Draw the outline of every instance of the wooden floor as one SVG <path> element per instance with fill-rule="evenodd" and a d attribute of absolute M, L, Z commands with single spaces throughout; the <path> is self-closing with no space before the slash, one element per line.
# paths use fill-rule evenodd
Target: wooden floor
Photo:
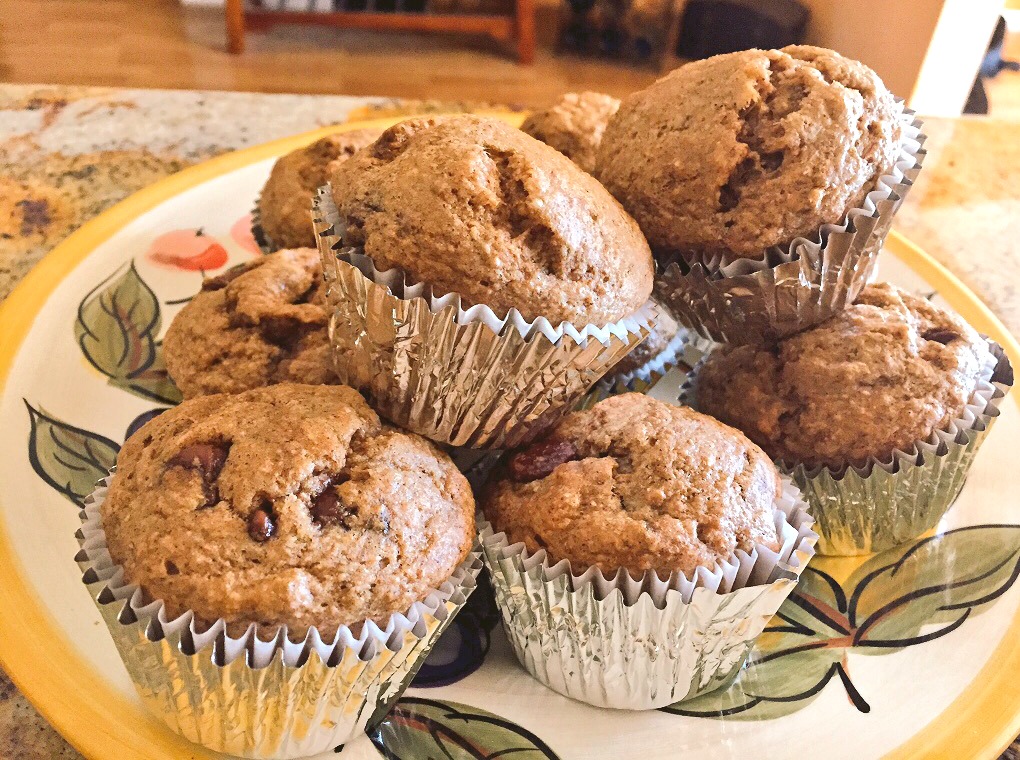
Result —
<path fill-rule="evenodd" d="M 595 89 L 621 95 L 643 86 L 657 76 L 654 71 L 597 61 L 551 55 L 556 23 L 556 0 L 546 0 L 539 10 L 539 52 L 534 66 L 518 66 L 511 48 L 484 38 L 411 34 L 389 34 L 282 25 L 265 32 L 248 32 L 246 53 L 236 57 L 226 53 L 222 12 L 209 8 L 182 7 L 177 0 L 0 0 L 0 81 L 146 87 L 376 95 L 429 99 L 482 101 L 531 105 L 547 103 L 566 90 Z"/>

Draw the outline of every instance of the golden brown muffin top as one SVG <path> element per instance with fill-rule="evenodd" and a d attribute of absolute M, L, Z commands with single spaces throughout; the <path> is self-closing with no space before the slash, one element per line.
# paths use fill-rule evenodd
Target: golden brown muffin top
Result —
<path fill-rule="evenodd" d="M 823 223 L 838 223 L 849 209 L 860 206 L 879 178 L 893 169 L 902 136 L 901 109 L 873 70 L 827 49 L 795 45 L 782 50 L 751 50 L 716 56 L 682 66 L 645 89 L 626 98 L 605 131 L 597 159 L 596 175 L 636 218 L 656 253 L 724 254 L 761 260 L 768 247 L 788 244 L 798 236 L 812 236 Z"/>
<path fill-rule="evenodd" d="M 795 463 L 840 465 L 875 458 L 887 461 L 895 449 L 908 449 L 961 414 L 991 360 L 987 343 L 961 318 L 889 284 L 876 284 L 865 287 L 854 305 L 817 327 L 784 340 L 773 350 L 745 346 L 721 349 L 713 353 L 698 375 L 697 405 L 704 411 L 740 429 L 776 459 Z"/>
<path fill-rule="evenodd" d="M 711 568 L 740 549 L 749 551 L 758 543 L 778 548 L 773 512 L 781 487 L 778 472 L 765 454 L 738 431 L 687 408 L 670 405 L 639 393 L 612 396 L 588 410 L 570 414 L 542 441 L 515 455 L 488 486 L 482 501 L 485 516 L 514 543 L 523 542 L 532 553 L 545 548 L 553 562 L 568 558 L 575 572 L 594 565 L 609 575 L 624 567 L 635 576 L 652 569 L 664 574 L 680 571 L 689 576 L 700 566 Z"/>
<path fill-rule="evenodd" d="M 349 387 L 283 384 L 232 395 L 210 395 L 187 401 L 148 422 L 125 443 L 101 516 L 111 557 L 124 568 L 127 582 L 139 584 L 150 597 L 163 600 L 171 617 L 193 609 L 202 626 L 224 617 L 232 634 L 237 636 L 253 622 L 270 627 L 286 624 L 295 638 L 314 625 L 327 640 L 344 624 L 353 626 L 369 619 L 384 623 L 391 614 L 403 611 L 447 580 L 468 554 L 474 538 L 474 504 L 468 484 L 447 456 L 424 439 L 384 426 L 358 393 Z"/>
<path fill-rule="evenodd" d="M 549 108 L 532 112 L 521 125 L 521 130 L 565 155 L 586 172 L 590 173 L 594 170 L 597 150 L 610 117 L 616 112 L 620 104 L 620 100 L 606 94 L 587 91 L 579 93 L 567 93 Z"/>
<path fill-rule="evenodd" d="M 332 367 L 319 254 L 314 249 L 293 249 L 262 256 L 205 281 L 200 292 L 176 315 L 166 333 L 163 346 L 167 369 L 185 398 L 214 393 L 232 393 L 281 382 L 337 383 Z"/>
<path fill-rule="evenodd" d="M 277 160 L 259 198 L 258 205 L 261 226 L 269 241 L 279 248 L 315 247 L 315 238 L 311 220 L 312 197 L 315 191 L 327 182 L 330 164 L 350 157 L 356 151 L 372 143 L 382 131 L 377 129 L 358 129 L 326 136 Z"/>
<path fill-rule="evenodd" d="M 651 294 L 653 265 L 649 249 L 636 224 L 599 183 L 558 152 L 501 121 L 469 115 L 404 121 L 385 132 L 374 145 L 339 165 L 332 176 L 332 196 L 347 226 L 346 240 L 362 247 L 379 269 L 398 267 L 413 281 L 429 284 L 437 294 L 458 293 L 468 305 L 485 304 L 501 315 L 516 307 L 528 321 L 544 316 L 554 324 L 567 320 L 578 326 L 615 322 L 639 309 Z"/>

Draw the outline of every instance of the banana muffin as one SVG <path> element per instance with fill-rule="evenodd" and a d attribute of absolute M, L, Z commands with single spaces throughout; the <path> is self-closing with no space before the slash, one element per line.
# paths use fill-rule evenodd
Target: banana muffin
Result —
<path fill-rule="evenodd" d="M 310 215 L 314 191 L 326 183 L 330 164 L 347 159 L 358 150 L 372 143 L 380 134 L 381 130 L 359 129 L 326 136 L 277 160 L 258 200 L 259 223 L 268 243 L 277 248 L 314 247 L 315 241 Z"/>
<path fill-rule="evenodd" d="M 840 466 L 873 458 L 887 462 L 895 449 L 907 450 L 960 415 L 992 361 L 988 344 L 959 317 L 884 282 L 867 286 L 853 305 L 819 326 L 786 339 L 770 349 L 747 346 L 721 348 L 711 355 L 697 376 L 697 405 L 701 410 L 740 429 L 774 458 L 789 464 Z"/>
<path fill-rule="evenodd" d="M 501 121 L 467 115 L 406 121 L 390 128 L 373 145 L 337 166 L 331 177 L 333 201 L 346 224 L 344 242 L 362 247 L 379 269 L 400 268 L 412 281 L 427 284 L 438 294 L 457 293 L 466 305 L 485 304 L 501 315 L 516 307 L 527 320 L 545 317 L 555 324 L 567 320 L 579 326 L 615 322 L 639 309 L 651 295 L 653 266 L 650 250 L 635 222 L 595 179 L 555 150 Z"/>
<path fill-rule="evenodd" d="M 329 641 L 341 625 L 354 626 L 366 620 L 384 622 L 445 582 L 468 555 L 475 536 L 474 504 L 468 484 L 447 456 L 420 437 L 385 426 L 357 392 L 349 387 L 282 384 L 233 395 L 211 395 L 187 401 L 148 422 L 125 443 L 100 516 L 112 560 L 123 567 L 127 582 L 139 585 L 150 598 L 163 600 L 170 618 L 192 609 L 203 628 L 223 617 L 232 635 L 240 635 L 252 622 L 269 627 L 286 625 L 295 640 L 313 626 Z"/>
<path fill-rule="evenodd" d="M 778 549 L 773 509 L 782 487 L 777 470 L 762 451 L 738 431 L 690 409 L 674 406 L 638 393 L 610 397 L 588 410 L 570 414 L 543 440 L 513 455 L 487 488 L 482 500 L 485 517 L 513 543 L 523 542 L 531 553 L 545 548 L 552 562 L 568 559 L 576 572 L 590 565 L 610 574 L 623 567 L 637 577 L 649 569 L 668 574 L 678 570 L 689 576 L 700 566 L 711 568 L 740 549 L 750 551 L 757 543 Z"/>
<path fill-rule="evenodd" d="M 204 282 L 201 291 L 175 316 L 164 338 L 163 351 L 168 371 L 185 398 L 214 393 L 233 393 L 281 382 L 317 384 L 338 382 L 332 369 L 320 258 L 314 249 L 293 249 L 259 257 Z"/>
<path fill-rule="evenodd" d="M 521 125 L 521 130 L 564 154 L 587 173 L 594 171 L 596 154 L 608 121 L 620 106 L 620 100 L 606 94 L 587 91 L 580 93 L 566 93 L 552 107 L 531 113 Z"/>
<path fill-rule="evenodd" d="M 793 46 L 778 50 L 751 50 L 716 56 L 682 66 L 648 87 L 627 97 L 607 126 L 597 157 L 595 174 L 635 217 L 656 253 L 762 259 L 770 246 L 785 246 L 798 236 L 813 237 L 822 224 L 839 222 L 848 210 L 860 206 L 879 178 L 893 169 L 902 137 L 901 108 L 872 69 L 829 50 L 807 46 Z"/>

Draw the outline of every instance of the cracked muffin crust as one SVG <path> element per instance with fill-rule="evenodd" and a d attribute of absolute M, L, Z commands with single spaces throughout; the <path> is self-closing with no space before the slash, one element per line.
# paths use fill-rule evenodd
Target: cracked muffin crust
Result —
<path fill-rule="evenodd" d="M 447 456 L 420 437 L 385 426 L 357 392 L 348 387 L 283 384 L 234 395 L 207 396 L 185 402 L 150 421 L 125 443 L 101 514 L 111 557 L 124 568 L 128 582 L 139 584 L 151 598 L 163 600 L 171 617 L 193 609 L 203 627 L 224 617 L 233 636 L 241 633 L 253 622 L 267 626 L 287 625 L 294 639 L 314 625 L 328 641 L 342 624 L 354 625 L 369 619 L 382 623 L 443 583 L 467 556 L 474 539 L 474 502 L 467 482 Z"/>
<path fill-rule="evenodd" d="M 860 205 L 879 177 L 893 169 L 902 136 L 901 109 L 873 70 L 827 49 L 795 45 L 782 50 L 751 50 L 716 56 L 682 66 L 644 90 L 627 97 L 607 127 L 598 153 L 596 175 L 634 216 L 657 254 L 681 253 L 762 259 L 768 247 L 788 244 L 798 236 L 812 237 L 821 224 L 839 222 L 847 210 Z"/>
<path fill-rule="evenodd" d="M 233 393 L 281 382 L 301 382 L 311 384 L 336 383 L 327 331 L 328 323 L 319 255 L 313 248 L 281 251 L 251 260 L 203 283 L 201 291 L 175 316 L 164 338 L 163 349 L 168 371 L 185 398 L 214 393 Z"/>
<path fill-rule="evenodd" d="M 315 247 L 315 238 L 310 215 L 313 195 L 318 188 L 327 183 L 331 163 L 346 160 L 358 150 L 372 143 L 380 135 L 380 130 L 360 129 L 327 136 L 280 158 L 276 162 L 258 200 L 258 208 L 261 227 L 272 244 L 280 248 Z"/>
<path fill-rule="evenodd" d="M 782 341 L 772 350 L 746 346 L 722 348 L 712 353 L 698 375 L 697 404 L 700 409 L 740 429 L 776 459 L 808 465 L 858 463 L 873 457 L 887 462 L 895 449 L 907 449 L 960 415 L 992 358 L 986 342 L 962 319 L 889 284 L 866 286 L 854 304 L 822 325 Z"/>
<path fill-rule="evenodd" d="M 347 222 L 346 240 L 362 247 L 379 269 L 400 268 L 413 281 L 429 284 L 437 293 L 458 293 L 467 305 L 485 304 L 501 315 L 516 307 L 528 321 L 544 316 L 554 324 L 567 320 L 578 326 L 615 322 L 639 309 L 651 294 L 653 265 L 648 246 L 636 224 L 599 183 L 558 152 L 501 121 L 466 115 L 405 121 L 387 130 L 374 145 L 339 165 L 332 176 L 332 195 L 340 214 Z"/>
<path fill-rule="evenodd" d="M 666 575 L 677 570 L 690 576 L 698 566 L 714 567 L 717 562 L 731 557 L 737 548 L 749 551 L 756 544 L 779 547 L 772 509 L 782 489 L 777 471 L 764 453 L 739 432 L 688 408 L 674 406 L 637 393 L 612 396 L 588 410 L 570 414 L 542 441 L 512 456 L 488 485 L 482 500 L 485 517 L 513 543 L 523 542 L 531 553 L 545 548 L 553 562 L 567 558 L 576 570 L 595 565 L 608 575 L 624 567 L 637 577 L 649 569 Z"/>
<path fill-rule="evenodd" d="M 609 119 L 619 108 L 620 100 L 606 94 L 587 91 L 579 93 L 566 93 L 552 107 L 534 112 L 525 119 L 521 126 L 521 130 L 565 155 L 586 172 L 592 173 L 595 166 L 596 153 Z"/>

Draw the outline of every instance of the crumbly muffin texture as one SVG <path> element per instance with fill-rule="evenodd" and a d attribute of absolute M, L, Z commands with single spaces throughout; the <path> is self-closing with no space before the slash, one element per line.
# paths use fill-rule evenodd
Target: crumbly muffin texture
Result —
<path fill-rule="evenodd" d="M 436 293 L 458 293 L 467 305 L 485 304 L 501 315 L 516 307 L 528 321 L 543 316 L 555 324 L 567 320 L 579 326 L 615 322 L 637 310 L 651 295 L 653 267 L 650 251 L 636 224 L 600 184 L 557 151 L 501 121 L 466 115 L 453 117 L 412 119 L 390 128 L 371 146 L 337 167 L 331 178 L 333 200 L 347 224 L 346 240 L 362 247 L 380 269 L 399 268 L 413 281 L 429 284 Z"/>
<path fill-rule="evenodd" d="M 597 156 L 596 175 L 636 218 L 656 254 L 763 258 L 768 247 L 788 244 L 800 236 L 812 237 L 823 223 L 838 223 L 849 209 L 860 206 L 881 175 L 891 173 L 902 136 L 901 108 L 876 74 L 866 66 L 824 48 L 793 46 L 778 50 L 751 50 L 716 56 L 682 66 L 649 87 L 626 98 L 607 127 Z"/>
<path fill-rule="evenodd" d="M 268 240 L 278 248 L 315 247 L 315 237 L 311 222 L 312 197 L 317 189 L 326 184 L 330 165 L 348 158 L 358 150 L 372 143 L 382 130 L 359 129 L 326 136 L 277 160 L 259 198 L 258 205 L 261 226 Z"/>
<path fill-rule="evenodd" d="M 168 371 L 185 398 L 216 393 L 233 393 L 281 382 L 298 382 L 310 384 L 336 383 L 327 330 L 328 323 L 319 255 L 313 248 L 282 251 L 252 260 L 204 282 L 201 291 L 175 316 L 164 338 L 163 349 Z"/>
<path fill-rule="evenodd" d="M 820 326 L 786 339 L 772 350 L 747 346 L 723 348 L 714 352 L 698 374 L 697 407 L 744 432 L 774 458 L 793 464 L 840 466 L 873 458 L 888 461 L 896 449 L 907 450 L 960 415 L 992 358 L 986 342 L 960 318 L 889 284 L 867 285 L 853 305 Z"/>
<path fill-rule="evenodd" d="M 566 93 L 552 107 L 531 113 L 521 125 L 521 130 L 564 154 L 588 174 L 594 171 L 597 150 L 609 120 L 621 105 L 618 99 L 606 94 L 587 91 L 579 93 Z"/>
<path fill-rule="evenodd" d="M 420 437 L 385 426 L 356 391 L 348 387 L 283 384 L 234 395 L 207 396 L 185 402 L 150 421 L 125 443 L 101 516 L 112 559 L 123 566 L 128 582 L 139 584 L 150 597 L 163 600 L 171 617 L 193 609 L 202 626 L 224 617 L 233 636 L 241 633 L 253 622 L 269 627 L 284 625 L 298 638 L 314 625 L 327 640 L 342 624 L 353 626 L 370 619 L 382 623 L 446 581 L 469 553 L 474 537 L 474 502 L 467 482 L 447 456 Z"/>
<path fill-rule="evenodd" d="M 482 501 L 486 518 L 513 543 L 523 542 L 532 553 L 544 548 L 553 561 L 568 559 L 576 572 L 595 565 L 608 575 L 624 567 L 635 577 L 650 569 L 666 575 L 678 570 L 689 576 L 700 566 L 711 567 L 732 556 L 736 549 L 750 550 L 756 543 L 778 548 L 773 509 L 782 488 L 777 471 L 766 455 L 740 432 L 687 408 L 673 406 L 638 393 L 612 396 L 588 410 L 568 415 L 546 439 L 511 457 L 506 467 L 488 486 Z"/>

